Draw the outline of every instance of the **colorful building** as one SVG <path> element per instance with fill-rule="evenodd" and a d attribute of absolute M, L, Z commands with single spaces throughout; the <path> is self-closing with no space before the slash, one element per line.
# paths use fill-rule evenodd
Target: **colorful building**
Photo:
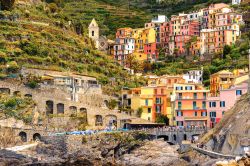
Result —
<path fill-rule="evenodd" d="M 217 96 L 219 94 L 220 90 L 228 89 L 233 85 L 235 76 L 234 75 L 233 73 L 227 70 L 224 70 L 220 71 L 216 73 L 211 75 L 210 78 L 210 91 L 212 96 Z"/>
<path fill-rule="evenodd" d="M 140 101 L 140 105 L 142 109 L 142 111 L 141 118 L 144 119 L 149 120 L 147 121 L 152 121 L 154 117 L 153 114 L 154 98 L 154 88 L 153 86 L 150 86 L 146 87 L 141 87 Z"/>
<path fill-rule="evenodd" d="M 197 126 L 201 127 L 208 126 L 207 108 L 206 103 L 206 99 L 208 95 L 209 91 L 205 89 L 202 85 L 194 84 L 175 84 L 174 87 L 173 95 L 172 95 L 171 99 L 174 104 L 174 105 L 173 109 L 176 123 L 177 126 L 186 127 Z"/>
<path fill-rule="evenodd" d="M 220 91 L 220 95 L 216 97 L 208 97 L 207 100 L 207 110 L 209 117 L 208 121 L 209 127 L 213 128 L 221 119 L 225 113 L 226 112 L 234 106 L 234 105 L 240 97 L 242 95 L 246 93 L 247 93 L 248 84 L 247 81 L 246 82 L 239 85 L 234 86 L 229 89 L 221 90 Z"/>

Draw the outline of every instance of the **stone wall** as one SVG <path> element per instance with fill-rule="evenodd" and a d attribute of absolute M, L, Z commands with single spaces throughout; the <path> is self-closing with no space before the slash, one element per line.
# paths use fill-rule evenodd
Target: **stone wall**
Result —
<path fill-rule="evenodd" d="M 31 97 L 36 103 L 36 109 L 40 114 L 44 114 L 53 113 L 54 115 L 61 114 L 60 116 L 64 116 L 68 117 L 75 113 L 77 114 L 83 111 L 87 114 L 87 118 L 89 126 L 89 128 L 105 128 L 109 124 L 110 120 L 115 120 L 118 128 L 123 127 L 124 122 L 130 122 L 149 123 L 148 121 L 138 118 L 130 116 L 124 113 L 119 113 L 118 110 L 109 110 L 104 104 L 108 97 L 109 96 L 101 95 L 87 94 L 80 96 L 79 102 L 71 100 L 71 94 L 66 91 L 61 87 L 49 86 L 42 86 L 38 88 L 34 89 L 29 88 L 22 84 L 19 80 L 15 79 L 6 80 L 0 81 L 0 90 L 5 88 L 9 89 L 10 95 L 14 95 L 18 92 L 25 97 Z M 96 125 L 97 116 L 101 117 L 101 123 L 98 125 Z M 71 108 L 75 108 L 73 109 L 77 112 L 73 112 Z M 49 106 L 48 102 L 52 103 Z"/>

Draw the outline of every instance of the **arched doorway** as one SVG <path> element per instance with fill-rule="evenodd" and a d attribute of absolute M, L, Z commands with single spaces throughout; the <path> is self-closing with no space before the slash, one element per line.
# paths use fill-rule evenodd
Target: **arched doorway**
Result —
<path fill-rule="evenodd" d="M 187 140 L 187 135 L 185 133 L 183 136 L 183 140 Z"/>
<path fill-rule="evenodd" d="M 71 106 L 69 107 L 70 113 L 71 116 L 76 116 L 77 114 L 77 107 L 75 106 Z"/>
<path fill-rule="evenodd" d="M 46 115 L 53 114 L 53 113 L 54 109 L 53 111 L 54 106 L 54 102 L 50 100 L 46 101 Z"/>
<path fill-rule="evenodd" d="M 62 103 L 58 103 L 57 106 L 57 114 L 64 114 L 64 104 Z"/>
<path fill-rule="evenodd" d="M 22 132 L 19 133 L 19 137 L 20 137 L 22 142 L 27 142 L 27 133 L 22 131 Z"/>
<path fill-rule="evenodd" d="M 113 115 L 106 115 L 105 118 L 105 126 L 110 127 L 108 128 L 116 127 L 117 129 L 117 116 Z"/>
<path fill-rule="evenodd" d="M 87 109 L 85 108 L 80 108 L 80 116 L 81 116 L 85 118 L 85 123 L 88 123 L 87 113 Z"/>
<path fill-rule="evenodd" d="M 96 115 L 95 118 L 95 125 L 98 126 L 103 126 L 103 119 L 101 115 Z"/>
<path fill-rule="evenodd" d="M 173 138 L 173 140 L 176 141 L 177 139 L 176 135 L 174 133 Z"/>
<path fill-rule="evenodd" d="M 33 136 L 33 141 L 40 141 L 41 139 L 41 135 L 39 133 L 35 133 Z"/>
<path fill-rule="evenodd" d="M 166 141 L 169 141 L 169 137 L 166 135 L 161 135 L 157 137 L 158 139 L 163 138 L 165 142 Z"/>

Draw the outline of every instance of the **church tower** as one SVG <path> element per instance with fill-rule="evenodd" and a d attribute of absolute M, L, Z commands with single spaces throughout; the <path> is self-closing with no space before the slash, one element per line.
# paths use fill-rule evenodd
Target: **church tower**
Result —
<path fill-rule="evenodd" d="M 100 38 L 99 34 L 100 36 L 99 31 L 99 27 L 95 19 L 93 19 L 89 25 L 88 29 L 89 31 L 89 38 L 90 38 L 95 41 L 96 45 L 96 48 L 100 47 L 99 46 L 99 36 Z"/>

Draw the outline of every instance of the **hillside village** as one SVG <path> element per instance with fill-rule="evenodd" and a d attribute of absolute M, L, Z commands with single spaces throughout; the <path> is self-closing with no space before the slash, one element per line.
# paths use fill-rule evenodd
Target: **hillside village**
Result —
<path fill-rule="evenodd" d="M 138 147 L 143 147 L 145 142 L 154 139 L 163 138 L 164 143 L 176 146 L 180 145 L 178 152 L 184 151 L 186 156 L 187 147 L 200 150 L 200 154 L 207 156 L 206 161 L 210 160 L 215 152 L 223 152 L 240 155 L 248 155 L 250 146 L 249 141 L 248 117 L 241 118 L 247 123 L 241 137 L 238 131 L 235 137 L 227 131 L 232 128 L 227 119 L 236 119 L 249 109 L 247 102 L 250 90 L 250 82 L 249 31 L 250 25 L 241 8 L 241 4 L 248 5 L 248 1 L 232 0 L 231 4 L 221 3 L 204 3 L 208 6 L 191 11 L 186 11 L 168 16 L 158 13 L 155 18 L 139 9 L 131 13 L 133 2 L 130 10 L 121 5 L 121 12 L 116 16 L 113 10 L 117 11 L 120 7 L 101 1 L 96 1 L 92 4 L 92 0 L 73 2 L 45 2 L 33 0 L 28 1 L 20 0 L 7 10 L 0 11 L 0 129 L 7 129 L 10 133 L 0 130 L 0 147 L 11 146 L 21 142 L 44 141 L 35 145 L 37 148 L 31 152 L 21 150 L 24 155 L 30 155 L 41 161 L 54 160 L 58 161 L 63 155 L 79 152 L 79 148 L 84 146 L 86 153 L 98 155 L 97 159 L 90 158 L 100 165 L 106 158 L 109 162 L 120 157 L 131 152 Z M 144 27 L 135 27 L 141 24 L 126 23 L 134 27 L 115 25 L 117 29 L 113 32 L 114 26 L 106 25 L 107 21 L 99 17 L 104 12 L 105 18 L 117 17 L 126 18 L 129 12 L 129 19 L 144 21 L 148 19 L 144 16 L 152 18 L 150 22 L 143 22 Z M 79 22 L 77 13 L 72 14 L 76 9 L 77 4 L 88 5 L 93 5 L 100 15 L 79 8 L 78 12 L 87 17 Z M 176 152 L 174 161 L 191 163 L 184 156 L 181 160 L 178 156 L 176 147 L 167 150 Z M 225 154 L 219 154 L 226 159 L 235 157 Z M 243 111 L 238 108 L 241 103 L 245 106 Z M 9 140 L 9 146 L 6 134 L 16 141 Z M 103 9 L 112 10 L 108 15 Z M 160 5 L 166 1 L 154 1 Z M 234 130 L 242 124 L 238 122 Z M 203 136 L 199 143 L 199 136 Z M 200 147 L 200 143 L 207 148 Z M 52 152 L 53 147 L 58 150 Z M 122 25 L 127 24 L 120 20 Z M 208 156 L 206 150 L 210 150 Z M 129 162 L 134 162 L 128 158 Z"/>

